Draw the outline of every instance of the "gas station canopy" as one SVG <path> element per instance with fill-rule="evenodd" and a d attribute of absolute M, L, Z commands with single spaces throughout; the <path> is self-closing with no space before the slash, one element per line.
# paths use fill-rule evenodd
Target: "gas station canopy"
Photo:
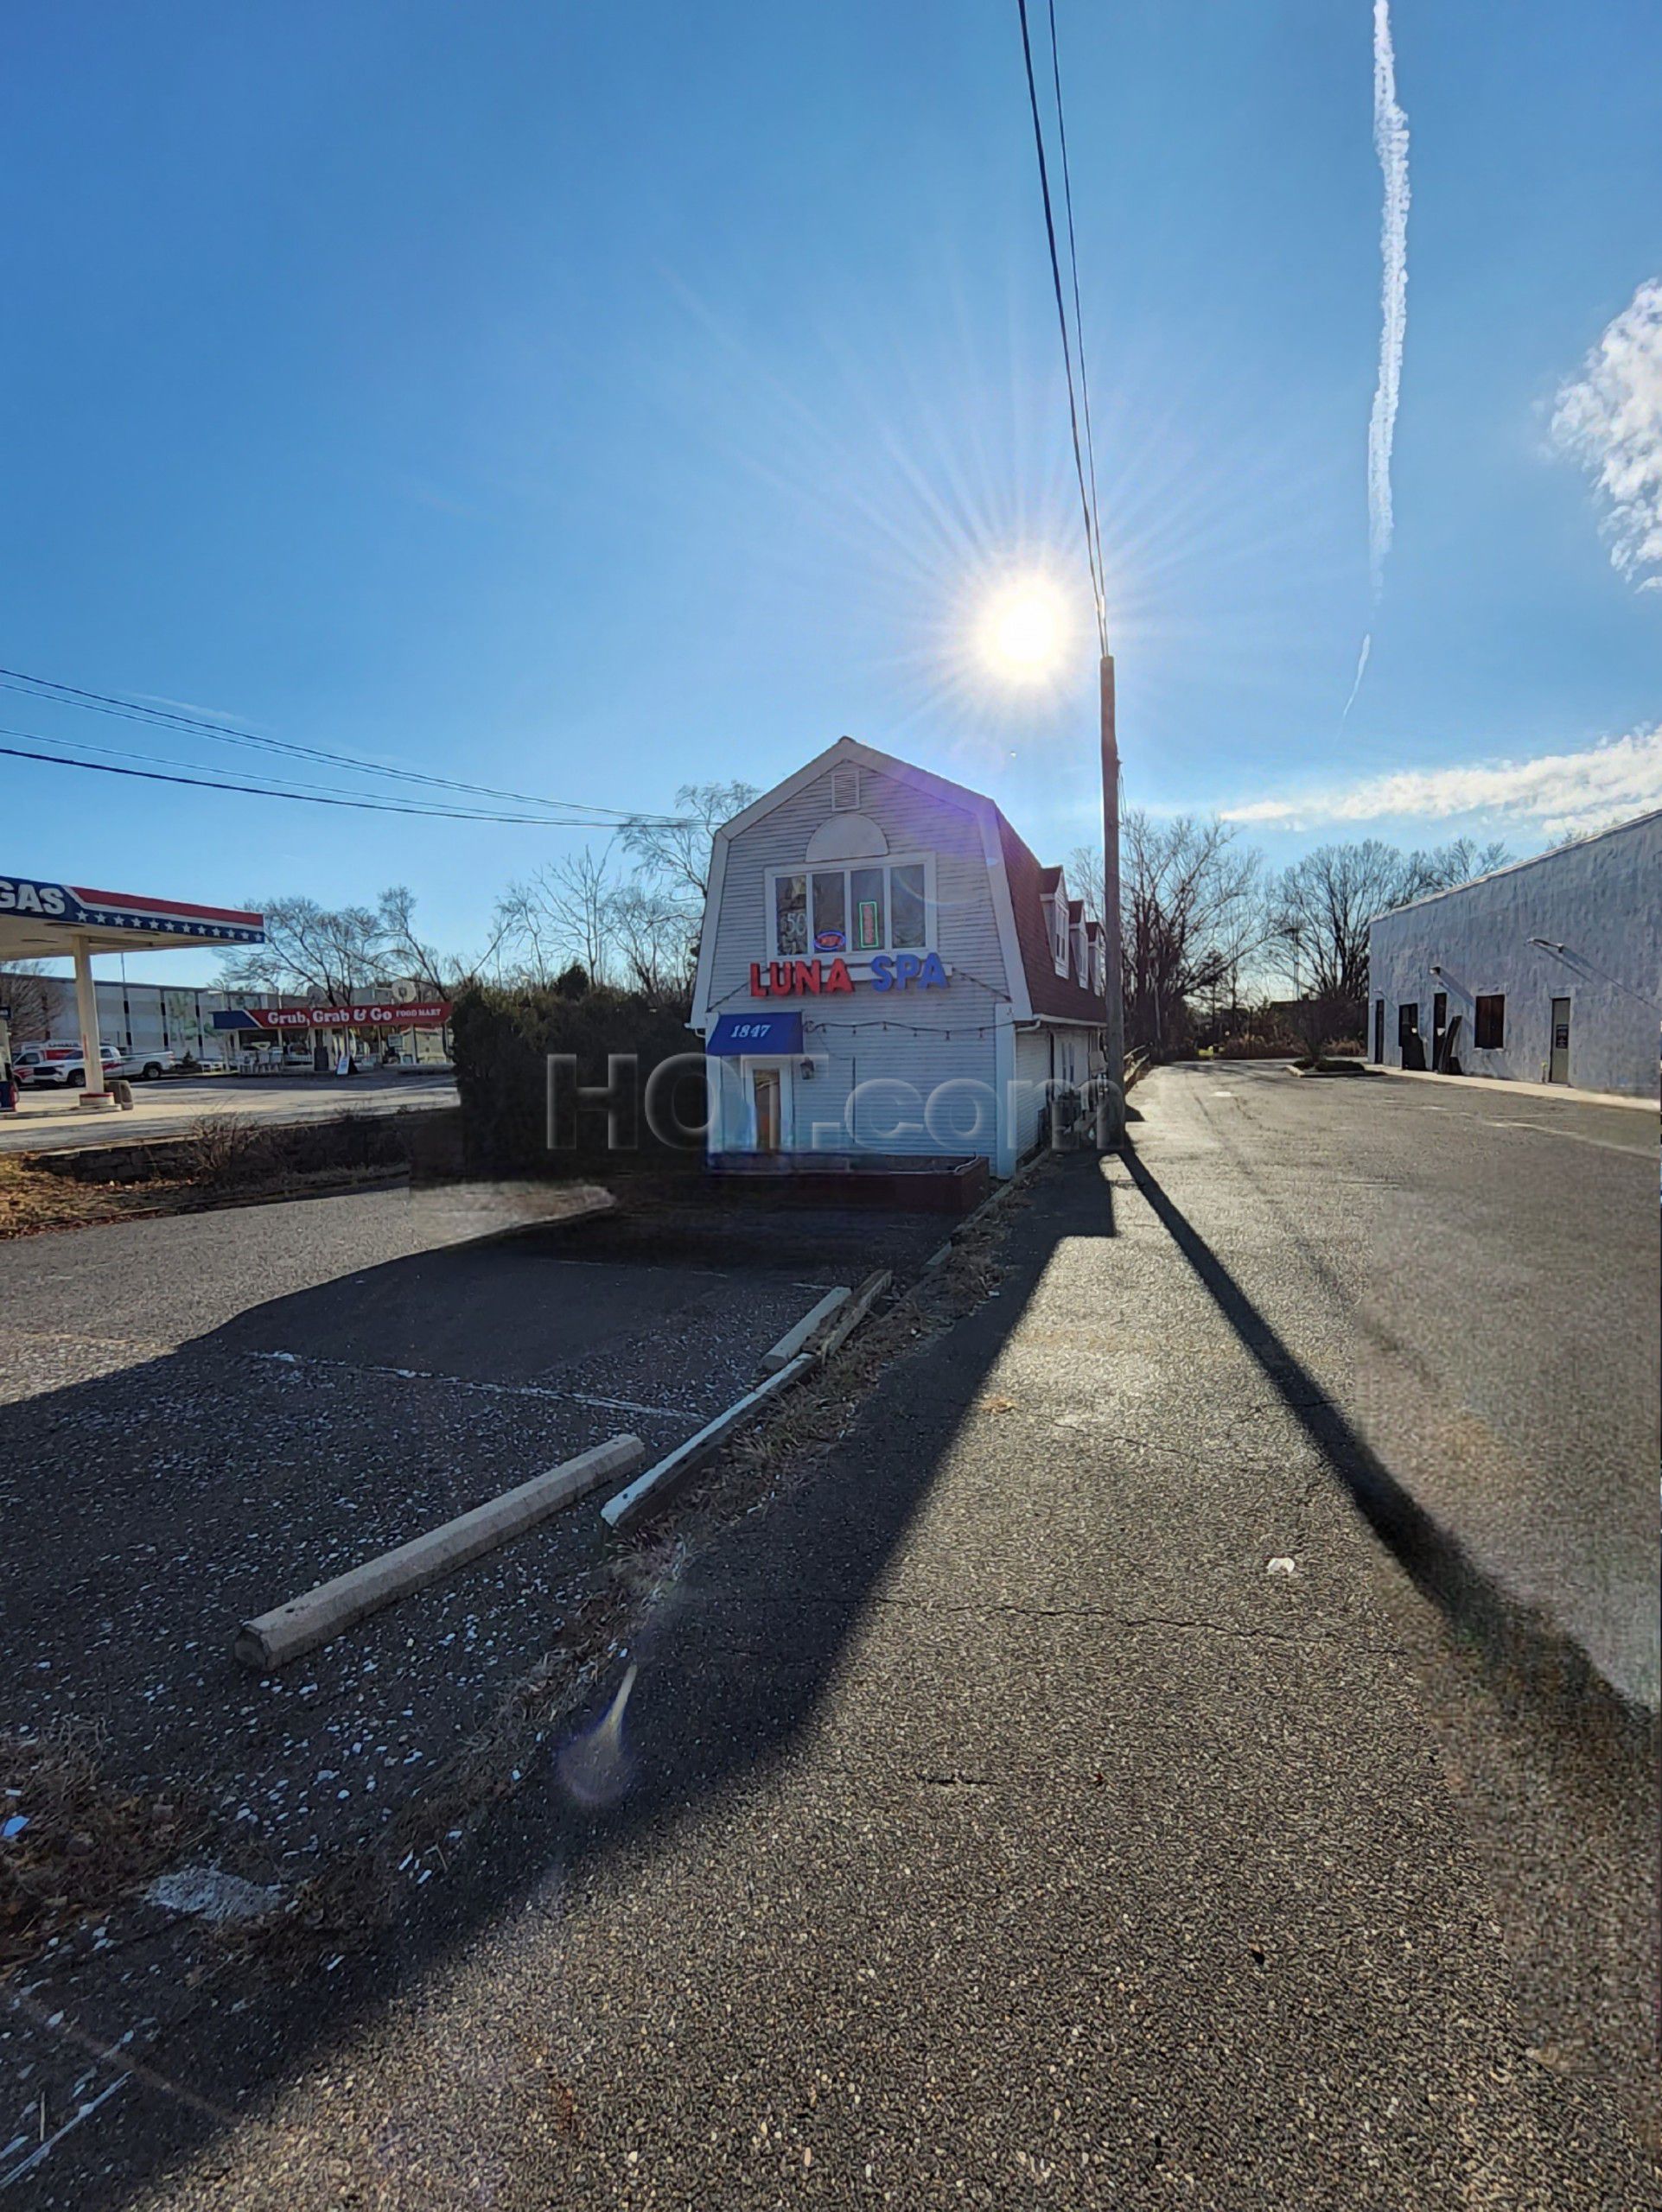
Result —
<path fill-rule="evenodd" d="M 246 945 L 264 942 L 262 914 L 0 875 L 0 963 L 10 959 L 71 957 L 79 943 L 89 952 L 180 947 L 192 943 Z"/>
<path fill-rule="evenodd" d="M 80 1104 L 97 1108 L 110 1103 L 105 1088 L 91 959 L 95 952 L 186 948 L 194 945 L 252 945 L 264 942 L 262 914 L 0 874 L 0 962 L 41 957 L 73 959 L 86 1081 Z M 0 1027 L 0 1077 L 10 1073 L 3 1027 Z"/>

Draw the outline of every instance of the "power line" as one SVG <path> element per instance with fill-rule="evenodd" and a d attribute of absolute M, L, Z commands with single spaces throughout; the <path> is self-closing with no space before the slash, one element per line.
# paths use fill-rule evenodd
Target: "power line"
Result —
<path fill-rule="evenodd" d="M 1074 458 L 1102 652 L 1107 652 L 1105 598 L 1098 572 L 1097 547 L 1081 442 L 1079 416 L 1046 154 L 1035 75 L 1026 0 L 1018 0 L 1025 68 L 1038 164 L 1049 255 L 1064 358 Z"/>
<path fill-rule="evenodd" d="M 118 766 L 110 761 L 81 760 L 11 745 L 0 745 L 0 755 L 68 767 L 194 787 L 430 819 L 471 821 L 539 828 L 589 828 L 615 830 L 637 820 L 645 823 L 656 817 L 626 817 L 624 823 L 570 817 L 514 815 L 482 810 L 461 810 L 353 797 L 169 772 L 158 769 Z M 0 728 L 0 735 L 35 738 L 35 744 L 48 742 L 32 733 Z M 111 750 L 86 746 L 86 750 Z"/>
<path fill-rule="evenodd" d="M 1084 338 L 1070 170 L 1056 32 L 1055 0 L 1048 0 L 1054 97 L 1056 107 L 1074 313 L 1074 333 L 1079 352 L 1080 385 L 1086 454 L 1090 477 L 1090 498 L 1098 587 L 1105 621 L 1105 567 L 1102 550 L 1086 344 Z"/>
<path fill-rule="evenodd" d="M 201 765 L 190 760 L 101 745 L 86 739 L 43 736 L 35 732 L 6 729 L 2 734 L 44 744 L 63 744 L 111 760 L 139 762 L 153 767 L 181 768 L 195 772 Z M 443 818 L 468 818 L 476 813 L 487 819 L 511 819 L 544 826 L 615 828 L 609 821 L 537 816 L 500 817 L 494 810 L 459 810 L 439 802 L 411 800 L 408 811 Z M 374 795 L 301 779 L 274 779 L 258 787 L 273 797 L 316 793 L 343 799 L 367 800 Z"/>
<path fill-rule="evenodd" d="M 88 710 L 205 735 L 217 741 L 266 750 L 401 781 L 417 784 L 474 796 L 612 819 L 621 823 L 678 827 L 679 817 L 653 817 L 474 785 L 259 734 L 176 709 L 152 706 L 140 700 L 102 693 L 0 666 L 0 688 Z"/>

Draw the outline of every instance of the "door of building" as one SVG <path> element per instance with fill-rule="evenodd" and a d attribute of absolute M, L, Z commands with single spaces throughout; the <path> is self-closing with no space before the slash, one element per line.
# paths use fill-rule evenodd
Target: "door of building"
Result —
<path fill-rule="evenodd" d="M 1385 1003 L 1382 997 L 1376 999 L 1374 1005 L 1373 1039 L 1373 1059 L 1376 1065 L 1384 1065 Z"/>
<path fill-rule="evenodd" d="M 1555 997 L 1551 1001 L 1551 1021 L 1548 1080 L 1552 1083 L 1568 1084 L 1570 1080 L 1570 1000 L 1567 997 Z"/>
<path fill-rule="evenodd" d="M 1448 994 L 1443 991 L 1436 991 L 1433 999 L 1433 1025 L 1431 1065 L 1433 1069 L 1441 1069 L 1443 1059 L 1443 1049 L 1448 1024 Z"/>
<path fill-rule="evenodd" d="M 791 1142 L 791 1102 L 787 1071 L 781 1065 L 746 1062 L 746 1076 L 755 1131 L 754 1141 L 756 1151 L 772 1153 L 788 1149 Z"/>
<path fill-rule="evenodd" d="M 1402 1003 L 1398 1008 L 1398 1043 L 1400 1065 L 1405 1068 L 1423 1071 L 1425 1067 L 1425 1055 L 1419 1033 L 1419 1007 L 1417 1003 Z"/>

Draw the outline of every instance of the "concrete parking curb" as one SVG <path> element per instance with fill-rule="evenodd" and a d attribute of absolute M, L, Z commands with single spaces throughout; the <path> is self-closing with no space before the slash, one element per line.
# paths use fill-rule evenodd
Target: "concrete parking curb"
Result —
<path fill-rule="evenodd" d="M 832 1357 L 866 1315 L 893 1279 L 891 1271 L 884 1269 L 869 1275 L 838 1307 L 807 1341 L 805 1346 L 821 1364 Z"/>
<path fill-rule="evenodd" d="M 233 1654 L 240 1663 L 257 1671 L 269 1672 L 331 1640 L 377 1611 L 516 1537 L 604 1483 L 636 1467 L 646 1454 L 640 1437 L 620 1435 L 242 1625 L 234 1641 Z"/>
<path fill-rule="evenodd" d="M 786 1367 L 851 1295 L 848 1287 L 838 1287 L 827 1293 L 762 1356 L 758 1371 L 764 1376 L 771 1375 Z"/>
<path fill-rule="evenodd" d="M 623 1533 L 668 1503 L 686 1482 L 728 1440 L 757 1415 L 766 1404 L 815 1364 L 812 1355 L 799 1352 L 790 1363 L 734 1403 L 610 1499 L 601 1509 L 602 1519 L 614 1529 Z"/>

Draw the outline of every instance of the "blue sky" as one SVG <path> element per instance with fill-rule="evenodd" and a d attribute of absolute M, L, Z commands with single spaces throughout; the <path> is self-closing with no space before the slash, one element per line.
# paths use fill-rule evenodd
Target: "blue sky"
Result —
<path fill-rule="evenodd" d="M 0 102 L 8 189 L 0 662 L 85 687 L 183 701 L 283 737 L 595 804 L 664 809 L 686 780 L 772 780 L 845 730 L 989 789 L 1047 858 L 1088 835 L 1095 817 L 1094 658 L 1014 0 L 594 8 L 285 3 L 262 6 L 69 6 L 14 18 Z M 1632 303 L 1661 270 L 1662 16 L 1648 0 L 1607 0 L 1596 15 L 1534 0 L 1398 0 L 1391 16 L 1413 191 L 1392 542 L 1379 608 L 1369 606 L 1366 448 L 1379 338 L 1381 175 L 1372 143 L 1372 16 L 1368 0 L 1058 0 L 1128 798 L 1156 808 L 1239 810 L 1275 860 L 1334 834 L 1438 839 L 1473 828 L 1532 850 L 1558 825 L 1662 801 L 1662 563 L 1643 554 L 1661 310 Z M 0 760 L 4 865 L 43 876 L 231 903 L 302 891 L 334 904 L 407 881 L 430 934 L 475 946 L 502 885 L 581 840 L 557 833 L 347 815 Z M 1073 591 L 1082 615 L 1068 679 L 1035 699 L 980 675 L 965 644 L 990 581 L 1037 568 Z M 246 771 L 256 756 L 0 695 L 0 724 Z M 1551 431 L 1561 390 L 1581 380 L 1576 451 Z M 211 960 L 152 960 L 158 978 L 211 980 Z M 1372 631 L 1368 671 L 1343 720 L 1361 634 Z"/>

